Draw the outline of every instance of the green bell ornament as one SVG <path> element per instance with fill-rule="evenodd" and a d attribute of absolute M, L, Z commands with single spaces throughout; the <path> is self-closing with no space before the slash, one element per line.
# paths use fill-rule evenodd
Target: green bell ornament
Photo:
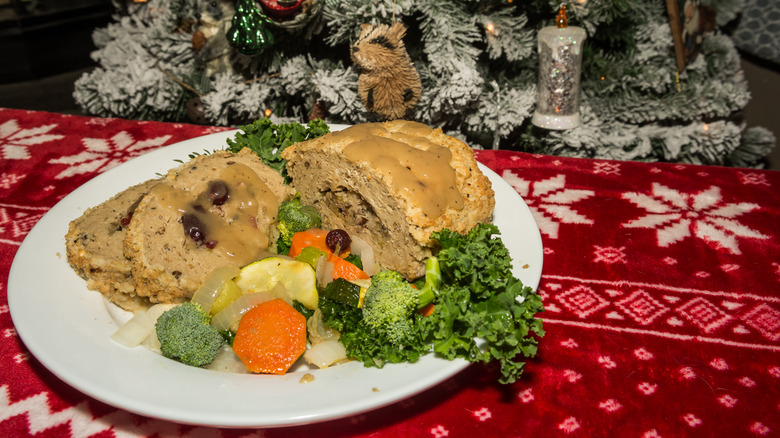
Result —
<path fill-rule="evenodd" d="M 263 50 L 266 46 L 273 44 L 274 39 L 272 34 L 265 26 L 271 21 L 258 9 L 253 0 L 238 0 L 236 6 L 236 11 L 226 37 L 229 43 L 242 54 L 251 56 L 256 54 Z"/>

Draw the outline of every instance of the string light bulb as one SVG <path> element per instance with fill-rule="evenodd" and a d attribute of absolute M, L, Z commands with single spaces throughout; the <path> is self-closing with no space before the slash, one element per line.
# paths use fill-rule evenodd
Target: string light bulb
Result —
<path fill-rule="evenodd" d="M 272 109 L 268 108 L 267 107 L 264 111 L 264 116 L 266 117 L 270 117 L 272 114 Z"/>
<path fill-rule="evenodd" d="M 493 22 L 489 22 L 485 27 L 486 31 L 490 34 L 495 36 L 496 35 L 495 30 L 495 26 Z"/>

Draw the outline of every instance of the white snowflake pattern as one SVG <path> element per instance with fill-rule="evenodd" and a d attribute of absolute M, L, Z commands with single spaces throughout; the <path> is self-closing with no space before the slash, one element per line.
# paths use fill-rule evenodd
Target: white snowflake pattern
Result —
<path fill-rule="evenodd" d="M 739 377 L 738 381 L 740 384 L 748 388 L 750 388 L 756 386 L 756 382 L 752 379 L 746 376 L 744 376 L 740 378 Z"/>
<path fill-rule="evenodd" d="M 726 394 L 719 397 L 718 400 L 723 405 L 728 408 L 733 408 L 736 404 L 738 400 L 730 395 Z"/>
<path fill-rule="evenodd" d="M 24 175 L 12 174 L 5 174 L 0 177 L 0 188 L 7 189 L 14 185 L 18 182 L 23 179 Z"/>
<path fill-rule="evenodd" d="M 26 353 L 18 353 L 13 356 L 13 358 L 14 362 L 18 364 L 24 363 L 30 359 L 30 355 Z"/>
<path fill-rule="evenodd" d="M 637 384 L 637 389 L 641 392 L 646 395 L 650 395 L 656 392 L 658 385 L 656 384 L 652 384 L 648 382 L 643 382 L 638 385 Z"/>
<path fill-rule="evenodd" d="M 24 207 L 8 205 L 0 205 L 0 242 L 9 243 L 19 245 L 24 237 L 40 219 L 45 212 L 45 208 L 28 207 Z"/>
<path fill-rule="evenodd" d="M 599 403 L 599 408 L 600 408 L 608 412 L 613 412 L 617 411 L 622 408 L 622 404 L 617 401 L 618 400 L 613 399 L 609 399 Z"/>
<path fill-rule="evenodd" d="M 30 158 L 29 148 L 43 143 L 63 138 L 64 135 L 48 134 L 57 124 L 46 125 L 28 129 L 21 129 L 16 120 L 10 119 L 0 125 L 0 150 L 4 159 L 13 160 L 22 160 Z"/>
<path fill-rule="evenodd" d="M 698 193 L 684 193 L 654 182 L 651 195 L 634 192 L 623 194 L 624 198 L 647 211 L 647 214 L 622 226 L 629 228 L 648 228 L 657 230 L 657 239 L 659 247 L 667 247 L 692 235 L 716 246 L 725 249 L 733 254 L 741 254 L 736 237 L 768 239 L 769 237 L 738 222 L 735 217 L 758 208 L 756 204 L 744 202 L 738 203 L 724 203 L 718 187 L 713 186 Z"/>
<path fill-rule="evenodd" d="M 570 338 L 566 340 L 561 342 L 560 341 L 560 345 L 567 348 L 573 349 L 578 347 L 579 345 L 574 339 Z"/>
<path fill-rule="evenodd" d="M 771 185 L 764 174 L 748 172 L 738 172 L 739 177 L 740 181 L 744 184 L 760 185 L 770 187 Z"/>
<path fill-rule="evenodd" d="M 689 367 L 681 367 L 679 371 L 681 377 L 685 379 L 690 380 L 696 378 L 696 373 L 693 368 Z"/>
<path fill-rule="evenodd" d="M 594 163 L 594 174 L 620 175 L 620 169 L 621 167 L 619 163 L 611 162 L 604 162 L 598 161 Z"/>
<path fill-rule="evenodd" d="M 755 434 L 757 435 L 764 436 L 768 434 L 771 430 L 769 427 L 759 422 L 754 422 L 754 423 L 750 425 L 750 431 Z"/>
<path fill-rule="evenodd" d="M 473 412 L 473 414 L 479 421 L 483 422 L 491 418 L 492 414 L 490 410 L 487 407 L 483 407 L 478 410 Z"/>
<path fill-rule="evenodd" d="M 524 403 L 528 403 L 534 400 L 535 398 L 531 389 L 530 388 L 523 391 L 519 394 L 518 393 L 518 398 Z"/>
<path fill-rule="evenodd" d="M 60 179 L 84 173 L 105 171 L 131 158 L 142 154 L 165 144 L 171 137 L 170 135 L 138 141 L 125 131 L 121 131 L 109 139 L 93 138 L 86 138 L 82 140 L 86 150 L 78 154 L 50 160 L 51 164 L 64 164 L 69 166 L 54 178 Z"/>
<path fill-rule="evenodd" d="M 626 262 L 625 247 L 605 247 L 594 245 L 594 263 L 601 262 L 608 264 L 621 263 L 625 264 Z"/>
<path fill-rule="evenodd" d="M 639 348 L 634 350 L 634 354 L 638 359 L 646 361 L 650 360 L 654 358 L 654 355 L 650 352 L 644 348 Z"/>
<path fill-rule="evenodd" d="M 715 358 L 710 362 L 710 366 L 715 369 L 720 371 L 724 371 L 729 369 L 730 367 L 726 360 L 722 358 Z"/>
<path fill-rule="evenodd" d="M 564 378 L 571 383 L 575 383 L 581 379 L 582 375 L 573 370 L 569 369 L 565 370 L 564 369 L 563 376 Z"/>
<path fill-rule="evenodd" d="M 608 356 L 600 356 L 598 359 L 599 364 L 601 364 L 604 368 L 611 369 L 616 367 L 618 365 Z"/>
<path fill-rule="evenodd" d="M 430 430 L 431 435 L 437 438 L 447 437 L 449 435 L 449 431 L 443 426 L 441 425 L 437 425 L 437 426 L 431 429 Z"/>
<path fill-rule="evenodd" d="M 579 423 L 575 417 L 569 417 L 559 424 L 558 428 L 566 433 L 572 433 L 580 427 Z"/>
<path fill-rule="evenodd" d="M 558 175 L 545 180 L 533 182 L 527 181 L 519 177 L 509 170 L 505 170 L 502 176 L 525 200 L 532 212 L 541 232 L 552 238 L 557 238 L 560 224 L 578 224 L 589 225 L 594 224 L 593 220 L 579 213 L 572 208 L 570 205 L 596 195 L 590 190 L 566 189 L 565 175 Z"/>
<path fill-rule="evenodd" d="M 700 419 L 692 413 L 688 413 L 682 417 L 683 421 L 684 421 L 691 427 L 696 427 L 702 424 L 703 424 L 702 420 Z"/>

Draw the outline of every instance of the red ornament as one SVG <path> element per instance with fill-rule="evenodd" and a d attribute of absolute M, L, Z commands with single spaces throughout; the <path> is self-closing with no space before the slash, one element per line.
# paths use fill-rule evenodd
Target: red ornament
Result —
<path fill-rule="evenodd" d="M 261 6 L 265 14 L 274 19 L 281 20 L 291 19 L 301 11 L 304 0 L 260 0 Z"/>

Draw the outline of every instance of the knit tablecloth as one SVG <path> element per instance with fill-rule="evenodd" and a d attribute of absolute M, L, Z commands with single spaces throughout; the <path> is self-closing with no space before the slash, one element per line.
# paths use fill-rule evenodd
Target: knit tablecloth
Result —
<path fill-rule="evenodd" d="M 498 384 L 495 366 L 472 365 L 443 383 L 390 406 L 323 423 L 260 430 L 215 428 L 179 424 L 136 415 L 93 399 L 57 378 L 31 355 L 15 331 L 8 304 L 8 274 L 15 255 L 28 232 L 52 206 L 93 177 L 136 156 L 173 143 L 225 129 L 192 125 L 133 121 L 0 109 L 0 436 L 73 437 L 225 437 L 360 436 L 383 437 L 525 437 L 540 436 L 693 437 L 780 436 L 780 172 L 747 169 L 576 159 L 502 151 L 475 151 L 478 160 L 496 172 L 520 194 L 530 208 L 543 237 L 544 265 L 539 291 L 544 303 L 543 321 L 546 332 L 536 357 L 528 360 L 522 379 L 511 385 Z"/>

